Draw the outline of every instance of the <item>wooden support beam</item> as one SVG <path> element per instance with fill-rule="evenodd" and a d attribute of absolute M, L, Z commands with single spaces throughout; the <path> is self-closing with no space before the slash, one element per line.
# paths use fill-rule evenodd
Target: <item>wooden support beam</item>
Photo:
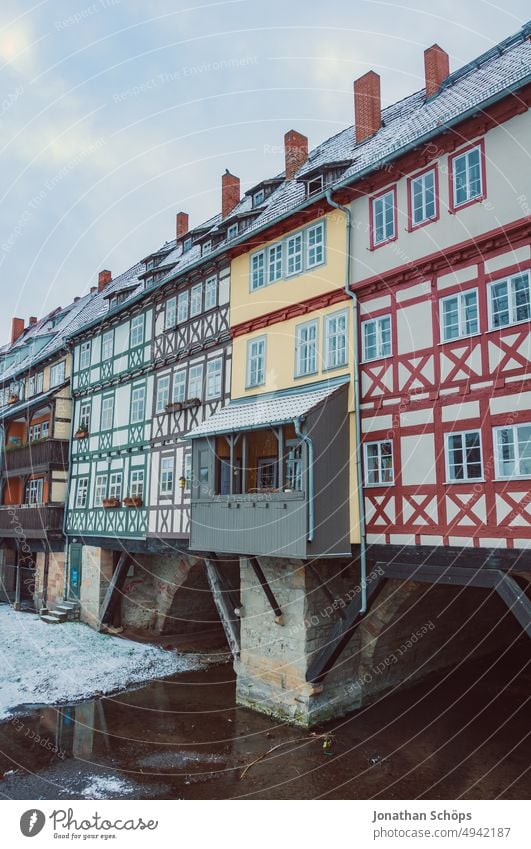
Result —
<path fill-rule="evenodd" d="M 499 572 L 499 580 L 495 587 L 498 594 L 513 614 L 526 634 L 531 638 L 531 602 L 527 596 L 514 579 L 505 573 Z"/>
<path fill-rule="evenodd" d="M 207 577 L 215 604 L 227 638 L 228 643 L 235 660 L 240 657 L 240 622 L 235 613 L 235 608 L 234 601 L 229 590 L 227 589 L 223 575 L 217 559 L 213 553 L 204 559 L 207 573 Z"/>
<path fill-rule="evenodd" d="M 130 560 L 130 556 L 128 552 L 123 551 L 120 556 L 117 564 L 110 581 L 103 601 L 100 608 L 99 616 L 98 627 L 101 628 L 107 615 L 114 609 L 116 601 L 115 593 L 117 594 L 122 585 L 126 575 Z"/>
<path fill-rule="evenodd" d="M 282 625 L 284 624 L 282 611 L 279 606 L 257 558 L 253 556 L 249 556 L 248 559 L 253 570 L 257 578 L 260 583 L 270 605 L 275 614 L 275 619 L 276 623 Z"/>
<path fill-rule="evenodd" d="M 385 578 L 403 581 L 409 580 L 425 583 L 461 586 L 468 586 L 476 588 L 494 588 L 499 578 L 499 570 L 486 568 L 472 569 L 474 568 L 454 567 L 442 568 L 438 566 L 429 565 L 415 566 L 399 563 L 385 563 L 380 561 L 375 565 L 383 574 Z"/>

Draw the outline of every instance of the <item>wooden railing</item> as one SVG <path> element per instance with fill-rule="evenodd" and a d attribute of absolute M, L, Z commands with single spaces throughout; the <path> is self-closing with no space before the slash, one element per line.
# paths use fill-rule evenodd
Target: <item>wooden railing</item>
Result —
<path fill-rule="evenodd" d="M 22 505 L 0 505 L 0 536 L 16 536 L 22 539 L 24 535 L 35 537 L 43 535 L 49 532 L 61 532 L 63 527 L 64 504 L 37 504 L 31 505 L 26 504 Z"/>
<path fill-rule="evenodd" d="M 58 465 L 67 469 L 69 453 L 69 440 L 47 439 L 16 447 L 9 447 L 2 452 L 2 470 L 7 472 L 26 471 L 31 471 L 51 465 Z"/>

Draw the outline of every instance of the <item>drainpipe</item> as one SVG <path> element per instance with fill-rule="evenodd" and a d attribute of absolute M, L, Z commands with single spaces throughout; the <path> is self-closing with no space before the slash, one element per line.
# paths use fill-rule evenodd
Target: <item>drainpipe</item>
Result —
<path fill-rule="evenodd" d="M 72 453 L 74 426 L 75 400 L 73 397 L 72 388 L 73 366 L 73 354 L 67 350 L 70 354 L 71 360 L 70 390 L 71 396 L 71 413 L 70 432 L 68 450 L 68 469 L 65 499 L 65 507 L 63 519 L 63 533 L 65 544 L 65 563 L 64 574 L 63 597 L 66 602 L 68 594 L 69 553 L 69 539 L 66 532 L 67 520 L 69 505 L 71 482 L 72 460 Z"/>
<path fill-rule="evenodd" d="M 301 426 L 304 417 L 298 417 L 293 420 L 295 431 L 298 438 L 307 445 L 308 451 L 308 524 L 309 524 L 307 541 L 311 543 L 314 538 L 314 448 L 313 441 L 307 433 L 303 433 Z"/>
<path fill-rule="evenodd" d="M 367 591 L 366 582 L 367 574 L 366 551 L 366 526 L 363 487 L 363 479 L 361 457 L 362 446 L 361 439 L 361 429 L 359 359 L 359 301 L 356 293 L 351 290 L 352 234 L 352 216 L 350 208 L 334 201 L 332 197 L 332 191 L 328 189 L 325 194 L 328 203 L 333 207 L 345 213 L 346 221 L 346 238 L 347 244 L 344 292 L 351 298 L 353 305 L 353 319 L 354 323 L 353 334 L 353 388 L 356 438 L 356 471 L 360 533 L 361 606 L 359 613 L 364 614 L 367 609 Z"/>

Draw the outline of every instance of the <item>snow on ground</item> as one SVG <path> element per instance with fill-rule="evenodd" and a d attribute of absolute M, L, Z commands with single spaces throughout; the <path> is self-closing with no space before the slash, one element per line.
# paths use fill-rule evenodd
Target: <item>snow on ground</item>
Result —
<path fill-rule="evenodd" d="M 50 705 L 87 699 L 98 693 L 109 693 L 124 689 L 129 685 L 203 667 L 196 657 L 165 651 L 156 646 L 141 644 L 99 633 L 82 623 L 70 622 L 57 625 L 44 624 L 38 616 L 14 611 L 7 605 L 1 604 L 0 609 L 0 720 L 8 718 L 16 707 L 40 704 Z"/>
<path fill-rule="evenodd" d="M 117 796 L 123 796 L 135 794 L 136 785 L 118 776 L 107 776 L 95 775 L 89 777 L 89 782 L 82 790 L 82 795 L 87 798 L 92 799 L 108 799 Z"/>

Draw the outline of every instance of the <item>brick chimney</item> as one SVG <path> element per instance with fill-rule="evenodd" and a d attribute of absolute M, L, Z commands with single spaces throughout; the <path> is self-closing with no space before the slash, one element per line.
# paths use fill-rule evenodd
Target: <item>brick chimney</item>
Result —
<path fill-rule="evenodd" d="M 424 51 L 425 82 L 426 94 L 427 99 L 434 96 L 438 91 L 443 81 L 448 77 L 450 72 L 449 65 L 449 56 L 439 45 L 435 44 Z"/>
<path fill-rule="evenodd" d="M 98 279 L 98 291 L 100 292 L 104 289 L 106 285 L 112 281 L 112 275 L 111 271 L 107 270 L 103 270 L 99 272 Z"/>
<path fill-rule="evenodd" d="M 38 320 L 38 318 L 34 316 L 31 316 L 29 319 L 29 326 L 31 327 L 37 324 Z"/>
<path fill-rule="evenodd" d="M 355 128 L 355 140 L 358 145 L 375 134 L 381 126 L 381 108 L 380 77 L 374 71 L 370 71 L 354 82 Z"/>
<path fill-rule="evenodd" d="M 226 173 L 222 175 L 222 217 L 225 218 L 236 206 L 240 200 L 240 179 L 230 173 L 227 168 Z"/>
<path fill-rule="evenodd" d="M 178 240 L 188 233 L 189 229 L 189 217 L 187 213 L 181 211 L 176 214 L 176 240 Z"/>
<path fill-rule="evenodd" d="M 285 166 L 286 180 L 291 180 L 306 161 L 308 157 L 308 138 L 294 130 L 290 130 L 284 135 L 285 157 Z"/>
<path fill-rule="evenodd" d="M 25 327 L 24 319 L 14 317 L 12 320 L 11 341 L 12 344 L 15 343 L 24 331 Z"/>

